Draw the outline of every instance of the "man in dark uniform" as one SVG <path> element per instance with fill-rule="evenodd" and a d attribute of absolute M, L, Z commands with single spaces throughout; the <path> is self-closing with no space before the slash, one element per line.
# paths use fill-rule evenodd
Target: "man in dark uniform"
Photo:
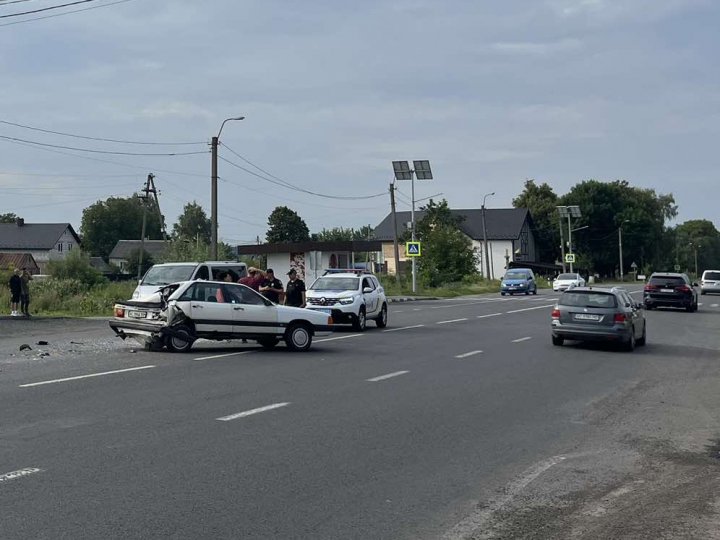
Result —
<path fill-rule="evenodd" d="M 295 269 L 291 269 L 287 274 L 289 276 L 289 280 L 286 286 L 285 297 L 285 305 L 304 308 L 306 304 L 305 283 L 297 277 L 297 273 Z"/>
<path fill-rule="evenodd" d="M 265 297 L 275 303 L 279 303 L 280 297 L 284 292 L 282 282 L 274 276 L 274 271 L 271 269 L 267 269 L 265 273 L 265 278 L 260 285 L 259 290 Z"/>

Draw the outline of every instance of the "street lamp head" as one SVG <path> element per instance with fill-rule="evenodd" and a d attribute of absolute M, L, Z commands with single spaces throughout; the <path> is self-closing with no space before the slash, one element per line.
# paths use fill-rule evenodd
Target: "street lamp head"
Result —
<path fill-rule="evenodd" d="M 239 116 L 237 117 L 232 117 L 225 119 L 222 123 L 219 131 L 217 137 L 219 139 L 221 133 L 224 126 L 226 122 L 231 121 L 240 121 L 245 119 L 245 117 L 243 116 Z"/>

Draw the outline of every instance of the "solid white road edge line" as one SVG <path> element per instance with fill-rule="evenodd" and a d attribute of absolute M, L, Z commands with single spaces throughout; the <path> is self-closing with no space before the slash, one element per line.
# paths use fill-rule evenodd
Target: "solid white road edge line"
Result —
<path fill-rule="evenodd" d="M 196 361 L 200 361 L 227 357 L 231 356 L 247 354 L 252 353 L 257 351 L 253 350 L 247 350 L 245 351 L 238 351 L 230 353 L 226 353 L 217 355 L 195 358 L 192 360 Z"/>
<path fill-rule="evenodd" d="M 541 309 L 551 307 L 552 307 L 556 304 L 546 304 L 548 305 L 537 306 L 529 308 L 518 309 L 516 310 L 507 311 L 506 314 L 510 314 L 515 313 L 527 311 Z"/>
<path fill-rule="evenodd" d="M 391 332 L 409 329 L 424 327 L 426 325 L 422 324 L 417 324 L 419 325 L 414 325 L 410 326 L 395 328 L 383 330 L 383 332 Z"/>
<path fill-rule="evenodd" d="M 447 324 L 457 322 L 466 321 L 469 319 L 465 318 L 460 318 L 458 319 L 442 321 L 437 322 L 436 324 Z"/>
<path fill-rule="evenodd" d="M 521 338 L 517 338 L 519 339 L 512 340 L 512 343 L 517 343 L 525 341 L 532 339 L 532 337 L 523 337 Z"/>
<path fill-rule="evenodd" d="M 335 337 L 319 339 L 320 340 L 315 340 L 315 343 L 330 341 L 337 340 L 352 338 L 357 337 L 361 337 L 365 334 L 349 334 L 347 335 L 339 336 Z"/>
<path fill-rule="evenodd" d="M 229 421 L 237 419 L 268 411 L 287 406 L 291 402 L 284 402 L 282 403 L 278 403 L 265 406 L 242 412 L 222 417 L 217 418 L 216 420 L 221 421 Z"/>
<path fill-rule="evenodd" d="M 0 475 L 0 483 L 32 474 L 42 472 L 42 469 L 38 468 L 33 468 L 29 467 L 18 470 L 6 473 Z"/>
<path fill-rule="evenodd" d="M 368 379 L 366 380 L 369 382 L 377 382 L 409 373 L 409 371 L 397 371 L 399 372 L 395 372 L 380 376 Z"/>
<path fill-rule="evenodd" d="M 118 370 L 96 373 L 85 375 L 51 380 L 38 382 L 19 385 L 19 387 L 23 388 L 70 381 L 107 375 L 155 368 L 155 365 L 146 365 L 148 366 L 143 366 Z"/>
<path fill-rule="evenodd" d="M 538 463 L 526 470 L 520 477 L 509 483 L 503 491 L 505 495 L 496 499 L 490 504 L 484 507 L 459 523 L 455 526 L 446 534 L 441 538 L 444 540 L 463 540 L 470 537 L 473 533 L 484 528 L 487 522 L 493 515 L 504 507 L 531 483 L 546 471 L 567 459 L 569 455 L 558 455 Z"/>
<path fill-rule="evenodd" d="M 499 316 L 503 314 L 501 313 L 491 313 L 493 314 L 479 315 L 475 317 L 477 318 L 485 318 Z"/>
<path fill-rule="evenodd" d="M 478 354 L 480 354 L 484 351 L 480 350 L 474 350 L 476 351 L 472 351 L 457 355 L 454 357 L 460 359 L 469 357 Z"/>

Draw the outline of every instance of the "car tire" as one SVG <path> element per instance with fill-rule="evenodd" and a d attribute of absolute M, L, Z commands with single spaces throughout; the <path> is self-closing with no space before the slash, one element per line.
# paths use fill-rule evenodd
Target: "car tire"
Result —
<path fill-rule="evenodd" d="M 696 308 L 691 304 L 685 308 L 687 312 L 694 312 Z"/>
<path fill-rule="evenodd" d="M 257 342 L 266 350 L 273 350 L 279 342 L 279 339 L 276 337 L 265 337 L 257 340 Z"/>
<path fill-rule="evenodd" d="M 636 341 L 636 345 L 639 346 L 645 346 L 646 344 L 646 322 L 643 327 L 643 332 L 641 338 L 637 339 Z"/>
<path fill-rule="evenodd" d="M 505 296 L 506 293 L 504 292 L 499 293 L 502 295 L 500 296 Z"/>
<path fill-rule="evenodd" d="M 564 338 L 557 336 L 552 336 L 552 344 L 555 346 L 562 346 L 564 343 Z"/>
<path fill-rule="evenodd" d="M 535 288 L 532 292 L 533 295 L 537 295 L 537 288 Z"/>
<path fill-rule="evenodd" d="M 354 319 L 352 324 L 353 330 L 361 332 L 365 331 L 367 325 L 367 321 L 365 307 L 361 306 L 357 316 Z"/>
<path fill-rule="evenodd" d="M 635 348 L 636 345 L 635 332 L 633 327 L 629 339 L 624 343 L 623 344 L 623 349 L 627 352 L 633 352 Z"/>
<path fill-rule="evenodd" d="M 525 295 L 529 295 L 530 293 L 529 289 L 528 291 L 527 289 L 525 292 Z"/>
<path fill-rule="evenodd" d="M 182 325 L 177 327 L 173 328 L 173 335 L 169 335 L 167 338 L 166 345 L 170 351 L 184 353 L 190 351 L 195 339 L 191 335 L 190 329 L 186 326 Z"/>
<path fill-rule="evenodd" d="M 310 348 L 312 341 L 312 333 L 309 327 L 301 323 L 293 323 L 285 330 L 284 340 L 288 348 L 293 351 L 303 352 L 308 350 Z"/>
<path fill-rule="evenodd" d="M 385 328 L 387 325 L 387 305 L 383 304 L 381 309 L 380 314 L 375 320 L 376 326 L 379 328 Z"/>
<path fill-rule="evenodd" d="M 705 295 L 706 293 L 706 291 L 701 291 L 701 295 Z"/>
<path fill-rule="evenodd" d="M 648 311 L 650 311 L 654 309 L 654 307 L 648 304 L 645 304 L 644 309 Z"/>

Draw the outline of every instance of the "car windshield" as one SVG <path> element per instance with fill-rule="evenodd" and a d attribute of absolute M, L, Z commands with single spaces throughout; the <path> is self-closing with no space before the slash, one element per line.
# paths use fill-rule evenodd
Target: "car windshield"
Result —
<path fill-rule="evenodd" d="M 572 292 L 566 292 L 560 297 L 559 304 L 563 306 L 597 308 L 613 308 L 617 306 L 616 298 L 613 294 L 587 291 L 574 291 Z"/>
<path fill-rule="evenodd" d="M 720 272 L 715 272 L 709 271 L 704 274 L 702 279 L 707 280 L 715 280 L 720 281 Z"/>
<path fill-rule="evenodd" d="M 685 285 L 685 281 L 682 277 L 674 276 L 652 276 L 650 280 L 650 284 L 656 286 L 665 286 L 671 288 L 680 286 Z"/>
<path fill-rule="evenodd" d="M 176 282 L 189 280 L 195 267 L 187 265 L 179 265 L 177 266 L 154 266 L 149 270 L 143 279 L 141 285 L 150 286 L 165 285 Z"/>
<path fill-rule="evenodd" d="M 560 280 L 573 280 L 577 279 L 577 274 L 565 273 L 563 274 L 558 275 L 557 279 Z"/>
<path fill-rule="evenodd" d="M 311 286 L 311 290 L 357 290 L 359 279 L 351 277 L 321 277 Z"/>
<path fill-rule="evenodd" d="M 504 279 L 527 279 L 528 275 L 526 272 L 514 272 L 510 271 L 505 274 Z"/>

